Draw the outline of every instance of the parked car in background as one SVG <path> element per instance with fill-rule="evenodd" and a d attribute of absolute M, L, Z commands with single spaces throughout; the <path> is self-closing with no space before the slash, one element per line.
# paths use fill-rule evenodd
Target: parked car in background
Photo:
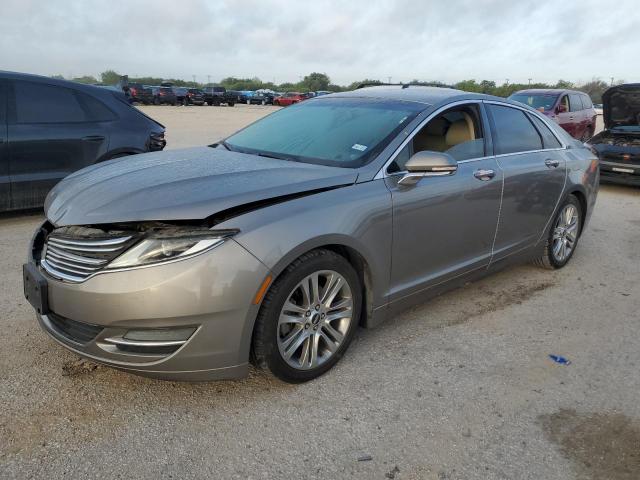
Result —
<path fill-rule="evenodd" d="M 153 94 L 151 89 L 139 83 L 129 83 L 126 88 L 130 95 L 130 101 L 140 103 L 147 105 L 153 103 Z"/>
<path fill-rule="evenodd" d="M 121 88 L 103 88 L 28 74 L 0 72 L 0 211 L 41 207 L 50 189 L 64 177 L 81 168 L 111 159 L 145 152 L 161 150 L 165 147 L 164 127 L 129 104 Z"/>
<path fill-rule="evenodd" d="M 172 90 L 176 97 L 176 100 L 178 104 L 186 104 L 186 97 L 188 92 L 188 88 L 184 87 L 171 87 Z"/>
<path fill-rule="evenodd" d="M 623 84 L 608 89 L 603 95 L 603 117 L 605 130 L 596 135 L 588 142 L 598 153 L 600 160 L 601 179 L 605 181 L 640 186 L 640 84 Z"/>
<path fill-rule="evenodd" d="M 244 90 L 239 92 L 239 101 L 242 103 L 247 103 L 247 102 L 250 98 L 254 96 L 255 92 L 253 91 L 248 90 Z"/>
<path fill-rule="evenodd" d="M 265 92 L 257 92 L 252 96 L 246 99 L 246 104 L 257 104 L 262 105 L 273 104 L 274 94 Z"/>
<path fill-rule="evenodd" d="M 372 327 L 409 307 L 511 264 L 532 261 L 551 270 L 561 268 L 571 260 L 595 206 L 598 185 L 597 156 L 541 113 L 506 99 L 442 88 L 388 86 L 361 89 L 306 101 L 294 108 L 278 110 L 212 146 L 152 154 L 79 172 L 60 183 L 48 197 L 45 222 L 36 231 L 24 270 L 25 291 L 43 329 L 66 348 L 95 361 L 135 373 L 164 379 L 207 380 L 247 376 L 249 359 L 287 382 L 305 382 L 325 373 L 343 357 L 359 326 Z"/>
<path fill-rule="evenodd" d="M 186 104 L 193 105 L 197 105 L 201 106 L 205 104 L 204 97 L 204 93 L 202 90 L 195 88 L 189 88 L 185 96 L 186 100 Z"/>
<path fill-rule="evenodd" d="M 210 106 L 214 105 L 218 106 L 222 104 L 226 104 L 232 107 L 238 102 L 238 98 L 235 94 L 228 92 L 225 87 L 219 86 L 214 86 L 212 87 L 206 87 L 203 89 L 204 95 L 204 101 Z"/>
<path fill-rule="evenodd" d="M 288 106 L 302 101 L 308 98 L 303 94 L 296 92 L 287 92 L 281 96 L 274 98 L 273 103 L 274 105 L 283 106 Z"/>
<path fill-rule="evenodd" d="M 599 103 L 601 104 L 594 104 L 594 109 L 597 115 L 603 115 L 603 104 Z"/>
<path fill-rule="evenodd" d="M 568 132 L 571 136 L 584 142 L 593 136 L 595 130 L 597 115 L 590 98 L 587 94 L 578 91 L 559 89 L 530 89 L 518 91 L 511 95 L 509 99 L 520 102 L 538 110 L 553 120 Z"/>
<path fill-rule="evenodd" d="M 173 87 L 153 86 L 152 85 L 151 89 L 153 97 L 153 103 L 157 105 L 166 104 L 173 105 L 177 105 L 177 98 L 172 88 Z"/>
<path fill-rule="evenodd" d="M 315 91 L 315 96 L 321 96 L 330 94 L 335 92 L 327 91 Z"/>

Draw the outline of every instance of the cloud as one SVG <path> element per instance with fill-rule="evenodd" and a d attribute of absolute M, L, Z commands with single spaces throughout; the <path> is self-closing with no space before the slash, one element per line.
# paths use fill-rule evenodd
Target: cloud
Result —
<path fill-rule="evenodd" d="M 640 14 L 635 0 L 619 0 L 609 8 L 595 0 L 568 0 L 561 3 L 539 0 L 449 0 L 445 2 L 420 0 L 370 0 L 297 2 L 280 0 L 210 1 L 203 0 L 110 2 L 81 0 L 4 0 L 0 24 L 0 68 L 41 74 L 94 75 L 109 68 L 135 76 L 148 75 L 204 80 L 235 76 L 257 76 L 265 80 L 294 81 L 313 70 L 327 73 L 336 83 L 346 84 L 366 77 L 407 81 L 415 78 L 451 82 L 468 78 L 519 81 L 587 80 L 594 76 L 640 80 L 635 37 Z"/>

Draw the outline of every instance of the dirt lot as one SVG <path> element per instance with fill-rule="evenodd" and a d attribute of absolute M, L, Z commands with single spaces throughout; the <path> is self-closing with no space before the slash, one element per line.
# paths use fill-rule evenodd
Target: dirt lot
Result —
<path fill-rule="evenodd" d="M 597 209 L 570 265 L 555 273 L 528 266 L 514 268 L 445 295 L 393 319 L 377 329 L 359 332 L 347 355 L 334 370 L 317 381 L 297 386 L 285 385 L 255 371 L 244 381 L 185 384 L 149 380 L 85 362 L 55 344 L 37 326 L 33 312 L 22 297 L 20 268 L 25 256 L 26 242 L 40 220 L 40 214 L 0 216 L 0 422 L 0 478 L 230 478 L 495 479 L 636 479 L 640 477 L 640 312 L 640 189 L 606 186 L 601 189 Z M 146 110 L 168 126 L 170 147 L 208 143 L 269 111 L 272 107 L 150 107 Z M 565 355 L 572 364 L 560 365 L 549 360 L 549 354 Z"/>

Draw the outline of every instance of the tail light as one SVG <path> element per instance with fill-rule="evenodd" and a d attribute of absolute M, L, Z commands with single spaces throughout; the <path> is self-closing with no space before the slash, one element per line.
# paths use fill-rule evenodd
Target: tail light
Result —
<path fill-rule="evenodd" d="M 148 145 L 149 147 L 149 151 L 159 151 L 163 150 L 166 145 L 165 132 L 164 131 L 160 132 L 155 132 L 150 134 Z"/>

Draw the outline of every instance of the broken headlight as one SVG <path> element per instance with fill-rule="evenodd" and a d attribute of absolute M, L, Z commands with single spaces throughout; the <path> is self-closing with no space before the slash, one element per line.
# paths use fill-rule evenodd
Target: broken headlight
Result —
<path fill-rule="evenodd" d="M 173 229 L 169 231 L 155 231 L 117 257 L 108 265 L 107 269 L 117 269 L 159 264 L 180 259 L 186 259 L 210 250 L 221 244 L 235 233 L 235 231 L 193 230 Z"/>

